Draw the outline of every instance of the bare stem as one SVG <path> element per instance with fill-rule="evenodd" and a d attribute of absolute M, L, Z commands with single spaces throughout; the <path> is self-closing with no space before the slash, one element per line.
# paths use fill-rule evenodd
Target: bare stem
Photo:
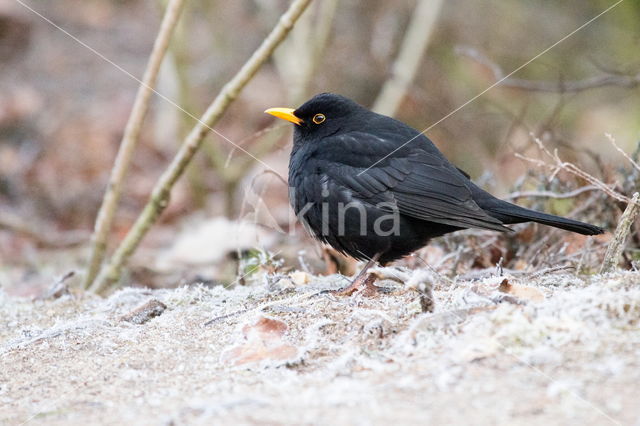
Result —
<path fill-rule="evenodd" d="M 417 4 L 401 46 L 399 55 L 393 66 L 391 77 L 385 83 L 373 106 L 374 111 L 387 115 L 394 115 L 406 93 L 407 89 L 413 80 L 425 51 L 432 33 L 443 2 L 442 0 L 417 0 Z"/>
<path fill-rule="evenodd" d="M 188 135 L 178 152 L 168 167 L 161 176 L 153 189 L 150 199 L 126 236 L 114 253 L 109 263 L 96 279 L 91 289 L 97 293 L 107 289 L 119 280 L 123 267 L 138 246 L 140 242 L 168 204 L 172 188 L 202 144 L 204 138 L 221 117 L 228 107 L 271 55 L 276 48 L 287 36 L 300 16 L 312 1 L 310 0 L 295 0 L 282 16 L 275 27 L 240 70 L 223 88 Z"/>
<path fill-rule="evenodd" d="M 622 216 L 611 241 L 607 249 L 604 260 L 601 267 L 600 273 L 605 273 L 613 271 L 617 266 L 625 246 L 625 242 L 630 232 L 630 229 L 636 217 L 640 211 L 639 193 L 635 193 L 626 208 Z"/>
<path fill-rule="evenodd" d="M 605 135 L 610 142 L 613 146 L 624 158 L 628 160 L 635 169 L 639 172 L 640 172 L 640 165 L 623 150 L 618 146 L 616 142 L 614 137 L 610 134 L 609 133 L 605 133 Z"/>
<path fill-rule="evenodd" d="M 122 186 L 141 132 L 143 122 L 148 110 L 152 93 L 157 80 L 158 73 L 166 52 L 173 32 L 184 5 L 185 0 L 171 0 L 167 7 L 157 36 L 141 83 L 138 89 L 135 99 L 114 164 L 102 204 L 98 213 L 95 225 L 90 256 L 84 284 L 86 289 L 90 286 L 98 273 L 106 252 L 108 236 L 112 226 L 113 220 L 122 191 Z"/>
<path fill-rule="evenodd" d="M 600 188 L 593 185 L 584 186 L 568 192 L 564 193 L 558 193 L 550 191 L 519 191 L 511 193 L 506 199 L 513 199 L 529 197 L 539 197 L 559 199 L 563 199 L 572 198 L 582 193 L 589 191 L 600 190 Z"/>

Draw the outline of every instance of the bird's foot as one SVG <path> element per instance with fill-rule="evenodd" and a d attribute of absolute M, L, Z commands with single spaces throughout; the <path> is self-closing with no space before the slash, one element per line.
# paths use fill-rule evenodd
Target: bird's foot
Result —
<path fill-rule="evenodd" d="M 374 284 L 379 278 L 378 274 L 374 273 L 367 273 L 358 277 L 347 287 L 337 290 L 333 290 L 331 293 L 338 296 L 351 296 L 357 291 L 362 291 L 363 296 L 372 297 L 380 293 L 388 293 L 389 289 L 377 286 Z"/>

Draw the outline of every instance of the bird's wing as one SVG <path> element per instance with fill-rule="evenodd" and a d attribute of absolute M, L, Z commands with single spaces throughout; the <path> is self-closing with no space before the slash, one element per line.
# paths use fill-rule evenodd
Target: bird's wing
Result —
<path fill-rule="evenodd" d="M 323 144 L 327 149 L 318 148 L 314 156 L 323 173 L 331 180 L 352 192 L 354 198 L 372 204 L 386 203 L 382 208 L 389 208 L 389 203 L 396 207 L 401 214 L 428 221 L 466 228 L 471 227 L 503 231 L 508 230 L 499 220 L 489 215 L 476 204 L 469 189 L 465 183 L 466 177 L 448 161 L 427 139 L 413 141 L 407 148 L 392 152 L 398 144 L 384 137 L 364 132 L 351 132 L 323 139 Z"/>

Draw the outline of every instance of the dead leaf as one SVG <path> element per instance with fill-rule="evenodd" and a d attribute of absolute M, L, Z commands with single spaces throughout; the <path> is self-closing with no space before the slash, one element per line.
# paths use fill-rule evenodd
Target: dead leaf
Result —
<path fill-rule="evenodd" d="M 545 298 L 544 294 L 538 289 L 533 287 L 514 284 L 511 284 L 506 278 L 499 284 L 498 291 L 509 294 L 519 299 L 535 302 L 542 302 Z"/>
<path fill-rule="evenodd" d="M 298 355 L 298 348 L 286 341 L 284 337 L 289 327 L 282 321 L 262 316 L 257 320 L 251 324 L 243 326 L 242 331 L 243 337 L 241 343 L 230 348 L 222 353 L 221 358 L 221 362 L 237 366 L 247 364 L 259 363 L 265 361 L 287 362 L 296 359 Z"/>

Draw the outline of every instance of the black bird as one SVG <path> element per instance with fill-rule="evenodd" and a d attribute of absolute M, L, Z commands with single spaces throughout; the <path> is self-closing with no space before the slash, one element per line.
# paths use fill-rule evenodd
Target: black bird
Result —
<path fill-rule="evenodd" d="M 317 239 L 354 258 L 369 261 L 351 287 L 356 288 L 363 283 L 365 271 L 377 261 L 383 264 L 401 258 L 422 247 L 432 238 L 466 228 L 475 228 L 499 231 L 511 231 L 503 225 L 532 221 L 586 235 L 596 235 L 604 232 L 602 228 L 581 222 L 524 208 L 496 198 L 473 183 L 468 174 L 452 165 L 429 139 L 418 131 L 395 119 L 375 113 L 340 95 L 324 93 L 315 96 L 297 109 L 271 108 L 264 112 L 294 123 L 293 147 L 290 158 L 288 180 L 292 207 L 298 216 Z"/>

